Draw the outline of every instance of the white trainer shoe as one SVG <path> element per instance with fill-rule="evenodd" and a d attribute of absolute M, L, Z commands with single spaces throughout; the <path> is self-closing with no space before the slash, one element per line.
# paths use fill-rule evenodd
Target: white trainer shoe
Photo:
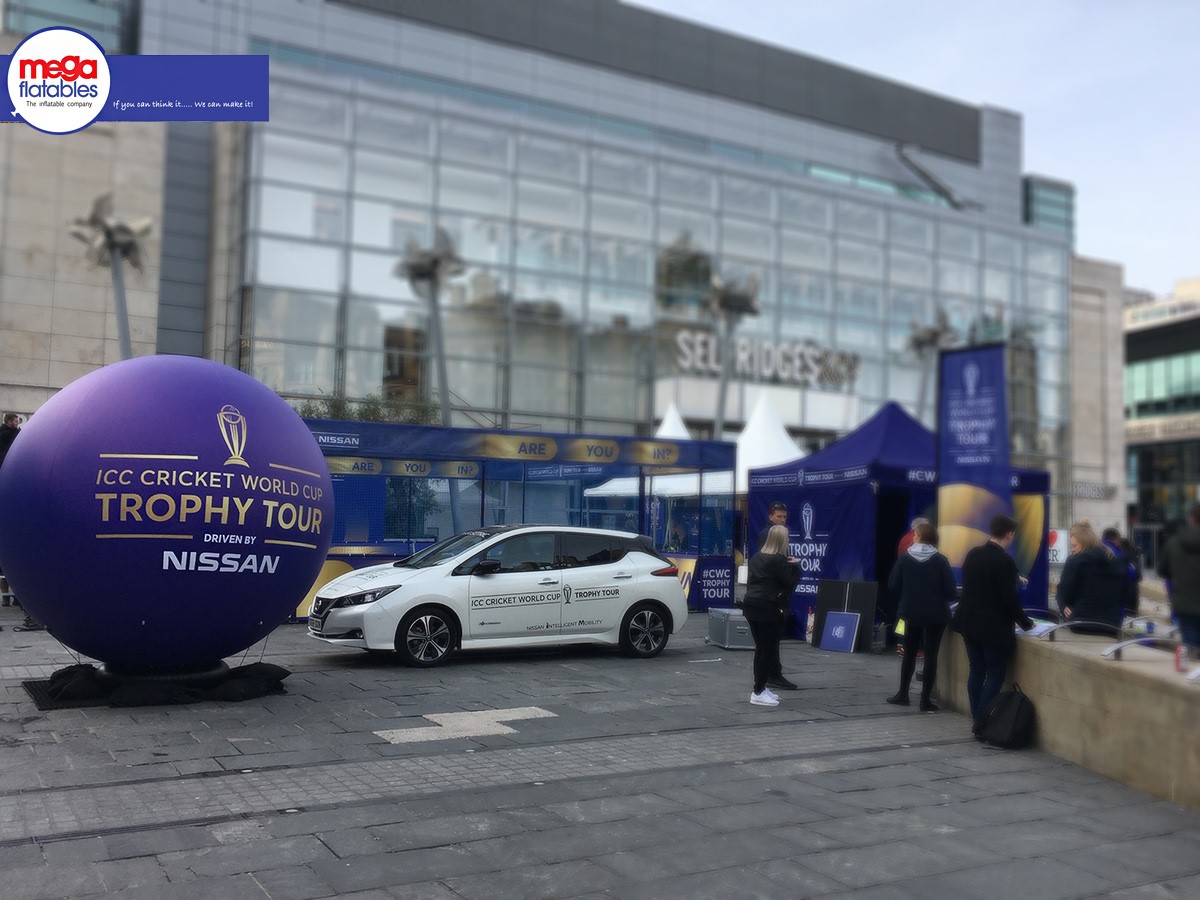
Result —
<path fill-rule="evenodd" d="M 781 700 L 780 696 L 773 691 L 770 687 L 765 687 L 763 693 L 765 694 L 773 699 L 777 701 Z"/>
<path fill-rule="evenodd" d="M 767 689 L 760 693 L 751 693 L 750 700 L 751 704 L 756 705 L 773 707 L 778 706 L 780 702 L 778 698 L 770 693 Z"/>

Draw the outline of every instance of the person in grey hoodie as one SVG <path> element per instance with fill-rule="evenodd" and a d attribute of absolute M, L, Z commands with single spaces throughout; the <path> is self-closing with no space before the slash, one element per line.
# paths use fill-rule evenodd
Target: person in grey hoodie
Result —
<path fill-rule="evenodd" d="M 1181 641 L 1193 648 L 1200 647 L 1200 503 L 1195 503 L 1189 511 L 1189 524 L 1178 531 L 1169 539 L 1160 557 L 1157 570 L 1158 574 L 1168 582 L 1172 610 L 1179 624 Z"/>
<path fill-rule="evenodd" d="M 920 703 L 922 712 L 937 711 L 939 707 L 933 702 L 931 694 L 936 681 L 938 653 L 945 628 L 950 619 L 950 604 L 956 597 L 956 585 L 949 562 L 945 556 L 937 551 L 938 534 L 935 526 L 927 522 L 916 525 L 916 540 L 895 564 L 889 577 L 888 588 L 899 595 L 898 616 L 905 621 L 899 692 L 886 700 L 889 704 L 908 706 L 910 684 L 914 673 L 918 652 L 923 648 L 925 662 Z"/>

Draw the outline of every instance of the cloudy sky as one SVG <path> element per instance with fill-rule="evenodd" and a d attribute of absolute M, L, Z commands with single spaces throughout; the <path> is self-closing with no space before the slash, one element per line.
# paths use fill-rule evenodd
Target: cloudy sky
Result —
<path fill-rule="evenodd" d="M 1200 3 L 1188 0 L 1013 0 L 1003 3 L 975 3 L 950 0 L 626 0 L 648 8 L 782 46 L 969 103 L 1010 109 L 1024 116 L 1025 170 L 1074 183 L 1077 193 L 1076 253 L 1124 264 L 1127 285 L 1169 294 L 1176 279 L 1200 275 L 1200 70 L 1194 45 L 1200 34 Z"/>

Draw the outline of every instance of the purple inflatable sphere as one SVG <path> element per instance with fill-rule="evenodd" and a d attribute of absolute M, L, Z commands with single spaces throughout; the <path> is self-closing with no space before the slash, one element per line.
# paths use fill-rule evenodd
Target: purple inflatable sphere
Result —
<path fill-rule="evenodd" d="M 115 363 L 76 380 L 48 401 L 22 429 L 0 470 L 0 564 L 24 608 L 65 645 L 121 671 L 179 671 L 209 667 L 259 641 L 292 613 L 318 576 L 330 545 L 333 509 L 330 475 L 321 451 L 303 421 L 278 395 L 250 376 L 221 364 L 192 357 L 152 356 Z"/>

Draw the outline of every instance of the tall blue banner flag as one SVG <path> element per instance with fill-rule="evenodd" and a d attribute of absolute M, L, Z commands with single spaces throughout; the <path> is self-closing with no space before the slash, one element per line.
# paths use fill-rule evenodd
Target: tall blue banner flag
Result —
<path fill-rule="evenodd" d="M 957 575 L 967 551 L 987 540 L 990 521 L 997 514 L 1013 515 L 1011 483 L 1005 349 L 1002 343 L 941 352 L 939 367 L 938 463 L 939 469 L 938 510 L 939 549 L 946 554 Z"/>

